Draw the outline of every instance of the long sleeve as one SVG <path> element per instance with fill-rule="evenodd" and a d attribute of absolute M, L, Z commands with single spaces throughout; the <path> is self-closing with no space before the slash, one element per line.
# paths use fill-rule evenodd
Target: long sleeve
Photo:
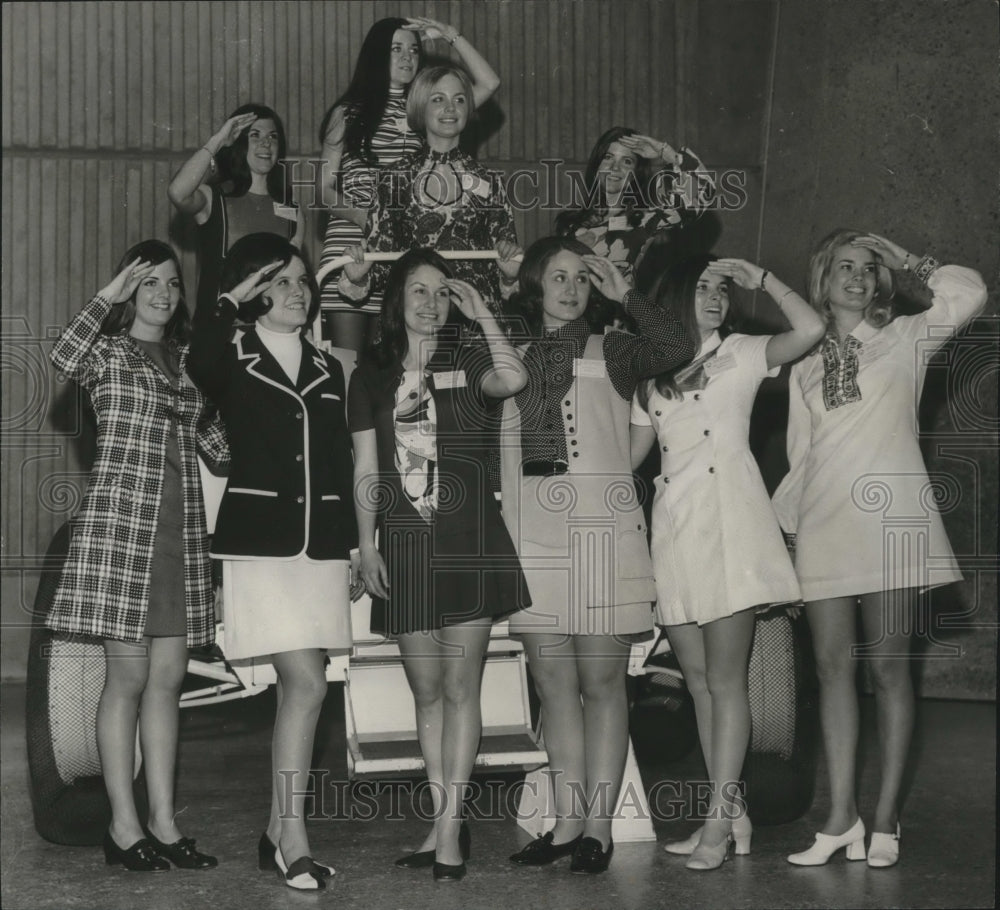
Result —
<path fill-rule="evenodd" d="M 955 265 L 944 265 L 934 270 L 927 282 L 933 296 L 932 303 L 928 309 L 912 316 L 900 317 L 894 322 L 904 335 L 909 335 L 913 341 L 924 340 L 935 348 L 943 344 L 963 325 L 983 310 L 987 299 L 987 289 L 980 274 L 972 269 Z"/>
<path fill-rule="evenodd" d="M 800 376 L 806 360 L 792 368 L 789 379 L 789 409 L 786 446 L 789 469 L 773 496 L 772 503 L 781 528 L 789 534 L 796 534 L 798 525 L 800 504 L 805 474 L 805 468 L 811 444 L 811 420 L 802 389 Z"/>
<path fill-rule="evenodd" d="M 616 390 L 625 400 L 630 400 L 639 381 L 672 369 L 691 359 L 694 353 L 693 345 L 684 328 L 675 317 L 655 305 L 641 292 L 633 290 L 626 294 L 624 302 L 627 310 L 636 320 L 640 331 L 636 334 L 616 330 L 607 332 L 604 341 L 604 351 L 609 377 Z"/>
<path fill-rule="evenodd" d="M 101 326 L 112 309 L 110 302 L 100 296 L 94 296 L 67 326 L 51 352 L 50 359 L 54 366 L 66 375 L 88 388 L 100 377 L 106 362 L 103 356 L 105 349 L 100 331 Z"/>
<path fill-rule="evenodd" d="M 187 370 L 191 377 L 210 398 L 217 402 L 227 388 L 230 376 L 229 367 L 225 355 L 229 346 L 237 313 L 237 307 L 230 297 L 222 296 L 213 304 L 199 305 L 194 317 L 192 335 L 187 363 Z"/>
<path fill-rule="evenodd" d="M 217 412 L 210 420 L 204 419 L 198 427 L 196 439 L 198 452 L 215 475 L 227 475 L 230 465 L 230 452 L 224 424 Z"/>

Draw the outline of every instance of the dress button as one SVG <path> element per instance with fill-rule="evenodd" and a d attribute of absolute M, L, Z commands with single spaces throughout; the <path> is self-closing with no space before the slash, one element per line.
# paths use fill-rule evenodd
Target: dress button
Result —
<path fill-rule="evenodd" d="M 663 480 L 664 484 L 668 484 L 669 482 L 669 478 L 667 477 L 663 477 Z"/>
<path fill-rule="evenodd" d="M 570 440 L 570 445 L 575 446 L 578 444 L 578 441 L 574 439 L 575 440 Z"/>
<path fill-rule="evenodd" d="M 571 453 L 573 457 L 579 457 L 579 451 L 575 451 Z"/>
<path fill-rule="evenodd" d="M 662 448 L 663 453 L 668 451 L 668 448 L 665 444 Z"/>
<path fill-rule="evenodd" d="M 572 433 L 575 432 L 575 428 L 572 426 L 571 425 L 568 429 L 568 432 Z"/>
<path fill-rule="evenodd" d="M 297 500 L 297 503 L 301 504 L 305 502 L 305 497 L 303 496 L 298 496 L 296 502 Z"/>
<path fill-rule="evenodd" d="M 565 403 L 566 406 L 570 406 L 571 404 L 571 400 L 566 400 Z"/>
<path fill-rule="evenodd" d="M 713 467 L 709 467 L 708 471 L 710 472 L 708 473 L 715 473 L 715 468 Z"/>
<path fill-rule="evenodd" d="M 656 410 L 658 411 L 655 411 L 655 416 L 660 417 L 658 416 L 662 416 L 662 412 L 660 410 Z"/>
<path fill-rule="evenodd" d="M 709 435 L 710 437 L 710 432 L 707 428 L 705 431 L 704 429 L 704 436 L 708 437 Z"/>
<path fill-rule="evenodd" d="M 701 397 L 699 393 L 695 393 L 694 396 L 693 396 L 696 401 L 700 400 L 700 396 Z"/>
<path fill-rule="evenodd" d="M 296 458 L 295 457 L 296 462 L 303 462 L 304 458 L 303 454 L 299 453 L 298 455 L 297 453 Z"/>
<path fill-rule="evenodd" d="M 573 415 L 571 414 L 567 414 L 566 417 L 568 420 L 572 420 L 573 419 Z"/>

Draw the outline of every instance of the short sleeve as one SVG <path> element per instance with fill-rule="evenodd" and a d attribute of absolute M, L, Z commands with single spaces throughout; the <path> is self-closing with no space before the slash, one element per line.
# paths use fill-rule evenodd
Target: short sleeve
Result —
<path fill-rule="evenodd" d="M 362 432 L 375 428 L 373 400 L 367 377 L 368 370 L 359 367 L 352 374 L 349 387 L 348 400 L 348 426 L 351 433 Z"/>
<path fill-rule="evenodd" d="M 732 353 L 741 371 L 748 375 L 752 380 L 759 381 L 766 377 L 776 377 L 780 371 L 780 365 L 769 370 L 767 366 L 767 346 L 773 335 L 751 335 L 735 334 L 727 337 L 724 342 L 725 352 Z"/>
<path fill-rule="evenodd" d="M 647 410 L 640 403 L 638 391 L 633 396 L 631 404 L 630 423 L 637 426 L 652 426 L 651 419 Z"/>

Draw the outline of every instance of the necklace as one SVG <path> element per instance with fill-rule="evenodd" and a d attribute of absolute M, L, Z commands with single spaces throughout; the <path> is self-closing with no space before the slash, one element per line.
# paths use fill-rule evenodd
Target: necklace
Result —
<path fill-rule="evenodd" d="M 462 199 L 464 192 L 462 179 L 453 162 L 461 155 L 457 148 L 443 153 L 430 150 L 427 161 L 431 166 L 418 174 L 415 181 L 414 194 L 420 204 L 424 207 L 431 210 L 447 206 L 454 206 Z M 445 175 L 439 172 L 436 168 L 445 166 L 450 170 L 457 192 L 453 200 L 448 198 L 448 181 Z M 442 189 L 442 195 L 437 195 L 431 191 L 432 184 L 435 188 L 439 185 Z"/>

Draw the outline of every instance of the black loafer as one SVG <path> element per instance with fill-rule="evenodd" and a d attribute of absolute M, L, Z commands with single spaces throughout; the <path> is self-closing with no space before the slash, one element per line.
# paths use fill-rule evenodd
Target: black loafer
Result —
<path fill-rule="evenodd" d="M 176 866 L 183 869 L 203 869 L 214 868 L 219 864 L 216 857 L 195 850 L 195 839 L 183 837 L 171 844 L 163 843 L 146 829 L 148 839 L 157 853 L 168 859 Z"/>
<path fill-rule="evenodd" d="M 160 855 L 150 841 L 145 838 L 138 840 L 127 849 L 119 848 L 107 830 L 104 837 L 103 848 L 107 865 L 123 865 L 128 871 L 147 872 L 161 872 L 170 870 L 170 864 L 167 859 Z"/>
<path fill-rule="evenodd" d="M 613 841 L 609 841 L 609 846 L 605 852 L 598 839 L 590 837 L 586 837 L 581 839 L 573 855 L 570 872 L 580 874 L 596 874 L 604 872 L 608 868 L 614 849 Z"/>
<path fill-rule="evenodd" d="M 547 865 L 562 857 L 573 854 L 582 840 L 582 834 L 563 844 L 553 844 L 555 834 L 551 831 L 536 838 L 515 854 L 509 857 L 510 861 L 518 865 L 533 866 Z"/>
<path fill-rule="evenodd" d="M 466 866 L 464 862 L 457 865 L 453 865 L 436 862 L 433 863 L 433 877 L 435 881 L 458 881 L 464 878 L 467 872 Z"/>

